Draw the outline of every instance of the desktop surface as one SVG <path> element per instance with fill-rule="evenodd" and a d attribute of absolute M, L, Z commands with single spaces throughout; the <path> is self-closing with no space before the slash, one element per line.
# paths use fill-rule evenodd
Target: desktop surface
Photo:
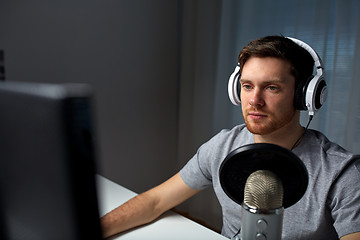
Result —
<path fill-rule="evenodd" d="M 172 240 L 202 239 L 207 240 L 223 240 L 228 239 L 223 236 L 191 220 L 171 211 L 167 211 L 157 220 L 151 223 L 116 235 L 107 239 L 112 240 L 135 240 L 144 239 L 167 240 L 171 239 Z M 122 204 L 131 198 L 137 195 L 137 194 L 115 183 L 100 175 L 97 175 L 96 179 L 99 199 L 99 206 L 100 216 L 102 216 L 113 209 Z"/>

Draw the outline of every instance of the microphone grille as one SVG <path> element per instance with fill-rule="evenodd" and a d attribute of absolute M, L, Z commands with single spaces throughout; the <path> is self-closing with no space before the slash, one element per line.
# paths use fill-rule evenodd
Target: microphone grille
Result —
<path fill-rule="evenodd" d="M 270 210 L 275 209 L 282 207 L 283 203 L 283 188 L 282 183 L 278 176 L 272 172 L 267 170 L 258 170 L 250 175 L 247 180 L 245 185 L 244 194 L 244 204 L 245 204 L 256 209 L 266 210 Z"/>

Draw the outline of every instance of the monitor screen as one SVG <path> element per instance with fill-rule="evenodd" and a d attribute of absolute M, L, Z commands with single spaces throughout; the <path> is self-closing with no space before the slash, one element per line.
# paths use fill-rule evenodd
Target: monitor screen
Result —
<path fill-rule="evenodd" d="M 92 95 L 89 86 L 81 84 L 53 84 L 4 81 L 0 83 L 0 216 L 0 239 L 28 240 L 71 239 L 101 239 L 101 234 L 95 180 L 95 153 L 94 149 L 91 104 Z"/>
<path fill-rule="evenodd" d="M 4 51 L 0 49 L 0 81 L 5 80 L 5 70 L 4 55 Z"/>

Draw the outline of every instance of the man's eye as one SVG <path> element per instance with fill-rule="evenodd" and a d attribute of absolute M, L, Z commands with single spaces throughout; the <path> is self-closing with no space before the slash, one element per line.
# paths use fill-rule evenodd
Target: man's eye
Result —
<path fill-rule="evenodd" d="M 270 86 L 267 88 L 271 91 L 277 91 L 278 89 L 278 87 L 274 86 Z"/>
<path fill-rule="evenodd" d="M 245 84 L 243 84 L 242 87 L 246 90 L 250 90 L 252 88 L 251 85 Z"/>

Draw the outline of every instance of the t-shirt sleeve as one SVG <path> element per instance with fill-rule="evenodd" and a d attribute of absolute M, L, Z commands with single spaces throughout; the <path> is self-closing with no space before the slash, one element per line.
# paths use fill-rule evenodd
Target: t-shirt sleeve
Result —
<path fill-rule="evenodd" d="M 205 170 L 206 166 L 201 166 L 203 161 L 201 159 L 205 157 L 201 155 L 205 154 L 204 152 L 207 147 L 208 143 L 206 143 L 200 147 L 197 152 L 180 171 L 180 174 L 184 182 L 191 188 L 196 190 L 200 190 L 204 189 L 212 184 L 211 175 Z"/>
<path fill-rule="evenodd" d="M 347 166 L 338 178 L 332 188 L 329 195 L 330 206 L 332 210 L 332 216 L 334 220 L 334 226 L 336 230 L 340 237 L 352 233 L 360 231 L 360 159 L 358 155 L 356 160 L 353 160 L 351 164 Z"/>
<path fill-rule="evenodd" d="M 239 125 L 230 130 L 226 129 L 222 130 L 199 148 L 197 152 L 180 171 L 180 174 L 184 182 L 193 189 L 197 190 L 201 190 L 212 185 L 217 181 L 219 172 L 220 165 L 227 155 L 237 147 L 247 144 L 252 143 L 253 139 L 252 135 L 249 132 L 245 131 L 245 125 Z"/>
<path fill-rule="evenodd" d="M 233 145 L 234 139 L 242 128 L 238 127 L 230 131 L 225 129 L 221 131 L 200 147 L 197 152 L 180 171 L 180 174 L 184 182 L 190 187 L 197 190 L 201 190 L 213 184 L 213 178 L 217 178 L 219 166 L 228 153 L 235 147 Z"/>

